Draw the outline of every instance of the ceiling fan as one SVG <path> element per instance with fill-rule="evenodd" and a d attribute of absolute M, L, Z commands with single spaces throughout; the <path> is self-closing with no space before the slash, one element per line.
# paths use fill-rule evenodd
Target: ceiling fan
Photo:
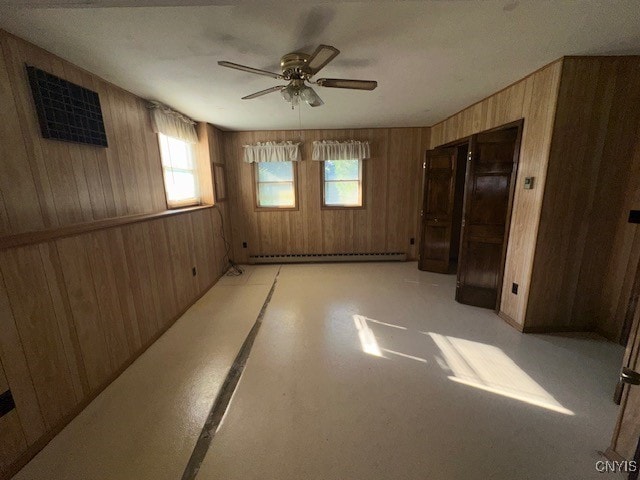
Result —
<path fill-rule="evenodd" d="M 298 104 L 300 99 L 307 102 L 310 106 L 315 107 L 325 104 L 312 87 L 306 84 L 312 84 L 324 87 L 363 90 L 374 90 L 377 86 L 377 81 L 345 79 L 323 78 L 314 81 L 310 79 L 315 75 L 341 52 L 333 46 L 321 45 L 310 55 L 299 52 L 288 53 L 281 58 L 281 74 L 254 68 L 226 61 L 219 61 L 218 65 L 255 74 L 267 76 L 276 79 L 289 81 L 287 85 L 276 86 L 242 97 L 243 100 L 253 99 L 270 93 L 280 91 L 284 99 L 292 104 L 292 109 Z"/>

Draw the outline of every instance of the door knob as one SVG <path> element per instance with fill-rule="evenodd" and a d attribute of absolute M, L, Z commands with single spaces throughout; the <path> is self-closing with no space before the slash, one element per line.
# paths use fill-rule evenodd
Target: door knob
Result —
<path fill-rule="evenodd" d="M 626 367 L 623 367 L 620 376 L 620 381 L 632 385 L 640 385 L 640 373 L 632 370 Z"/>

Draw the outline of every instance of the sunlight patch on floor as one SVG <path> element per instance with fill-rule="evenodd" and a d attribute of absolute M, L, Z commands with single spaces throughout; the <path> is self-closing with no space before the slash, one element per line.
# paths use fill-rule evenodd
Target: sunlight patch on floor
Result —
<path fill-rule="evenodd" d="M 565 408 L 560 403 L 518 366 L 500 349 L 494 346 L 458 338 L 446 336 L 431 332 L 427 332 L 442 352 L 444 362 L 440 362 L 441 367 L 445 363 L 452 375 L 448 377 L 452 381 L 517 400 L 567 415 L 575 415 L 572 411 Z"/>
<path fill-rule="evenodd" d="M 361 315 L 353 315 L 354 323 L 358 331 L 358 334 L 363 352 L 374 356 L 383 357 L 374 333 L 367 324 L 367 318 Z"/>

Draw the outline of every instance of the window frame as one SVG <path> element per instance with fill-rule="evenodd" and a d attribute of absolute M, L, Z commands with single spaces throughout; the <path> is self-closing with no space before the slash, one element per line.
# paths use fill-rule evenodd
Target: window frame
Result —
<path fill-rule="evenodd" d="M 366 209 L 365 194 L 365 187 L 366 171 L 364 159 L 351 159 L 354 160 L 358 160 L 359 164 L 359 183 L 360 187 L 359 191 L 360 201 L 360 205 L 327 205 L 325 198 L 325 161 L 320 162 L 321 164 L 320 172 L 321 206 L 321 210 L 351 210 Z M 339 160 L 328 160 L 331 161 L 341 161 Z M 328 182 L 336 182 L 331 180 Z"/>
<path fill-rule="evenodd" d="M 199 170 L 196 145 L 194 144 L 190 144 L 179 139 L 173 139 L 179 141 L 191 146 L 191 156 L 193 168 L 190 170 L 178 168 L 167 167 L 164 162 L 163 155 L 162 137 L 170 138 L 172 137 L 159 133 L 157 135 L 158 146 L 160 155 L 160 162 L 166 206 L 168 210 L 177 209 L 202 205 L 202 195 L 199 177 Z M 167 169 L 176 171 L 189 172 L 193 174 L 197 196 L 197 197 L 176 201 L 170 201 L 168 197 L 168 192 L 165 177 L 165 173 Z"/>
<path fill-rule="evenodd" d="M 259 186 L 258 188 L 259 181 L 257 169 L 260 162 L 255 162 L 251 165 L 253 181 L 252 182 L 253 185 L 254 211 L 258 212 L 293 211 L 299 210 L 298 167 L 298 161 L 291 161 L 293 173 L 294 202 L 294 206 L 284 206 L 280 207 L 276 206 L 260 206 L 258 194 L 259 194 Z M 259 182 L 262 183 L 290 183 L 288 182 Z"/>

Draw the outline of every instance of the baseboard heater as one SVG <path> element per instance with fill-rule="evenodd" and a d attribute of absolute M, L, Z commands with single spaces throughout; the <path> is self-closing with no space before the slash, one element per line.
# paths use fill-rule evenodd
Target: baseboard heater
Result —
<path fill-rule="evenodd" d="M 249 263 L 254 264 L 293 263 L 354 262 L 392 261 L 407 261 L 406 253 L 400 253 L 395 252 L 391 253 L 346 253 L 324 254 L 284 254 L 262 255 L 249 256 Z"/>

